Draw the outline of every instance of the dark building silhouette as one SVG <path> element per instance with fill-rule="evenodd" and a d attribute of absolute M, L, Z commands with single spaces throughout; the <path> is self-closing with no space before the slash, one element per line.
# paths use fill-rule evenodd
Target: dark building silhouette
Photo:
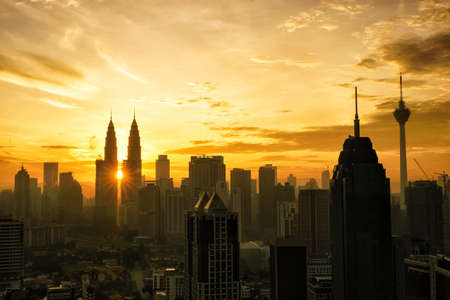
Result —
<path fill-rule="evenodd" d="M 132 123 L 129 136 L 128 143 L 128 153 L 127 160 L 123 161 L 123 177 L 121 183 L 122 203 L 127 203 L 131 201 L 137 201 L 138 194 L 138 190 L 142 187 L 142 170 L 141 151 L 140 138 L 138 126 L 134 116 Z"/>
<path fill-rule="evenodd" d="M 189 178 L 182 178 L 181 183 L 180 189 L 183 194 L 184 200 L 184 210 L 190 210 L 193 208 L 192 197 L 192 186 L 191 179 Z"/>
<path fill-rule="evenodd" d="M 396 120 L 399 123 L 400 133 L 400 189 L 401 187 L 400 194 L 400 204 L 403 208 L 405 204 L 405 190 L 408 181 L 407 176 L 407 171 L 406 148 L 406 142 L 405 125 L 409 118 L 410 114 L 410 110 L 406 106 L 403 100 L 402 87 L 402 75 L 400 75 L 400 96 L 399 105 L 397 109 L 393 113 Z"/>
<path fill-rule="evenodd" d="M 210 198 L 206 193 L 202 193 L 199 198 L 192 211 L 185 212 L 185 286 L 184 299 L 189 300 L 212 299 L 224 299 L 231 300 L 240 298 L 239 257 L 238 226 L 237 213 L 229 212 L 217 193 L 213 193 Z"/>
<path fill-rule="evenodd" d="M 139 233 L 145 235 L 149 236 L 157 240 L 161 239 L 163 230 L 162 225 L 163 220 L 162 215 L 162 208 L 160 194 L 160 190 L 159 186 L 154 183 L 149 183 L 139 191 L 139 198 L 137 207 L 138 229 Z"/>
<path fill-rule="evenodd" d="M 324 189 L 329 189 L 330 175 L 330 174 L 329 170 L 326 170 L 321 173 L 321 188 Z"/>
<path fill-rule="evenodd" d="M 46 194 L 52 189 L 56 188 L 58 185 L 58 162 L 44 162 L 43 165 L 43 170 L 44 168 L 43 175 L 43 193 Z"/>
<path fill-rule="evenodd" d="M 277 240 L 270 243 L 270 269 L 272 300 L 299 299 L 307 299 L 307 281 L 306 246 L 295 240 Z"/>
<path fill-rule="evenodd" d="M 348 300 L 363 299 L 367 300 L 392 299 L 394 291 L 392 271 L 392 254 L 390 204 L 390 184 L 383 167 L 378 161 L 377 155 L 368 137 L 360 137 L 357 109 L 356 87 L 355 94 L 356 111 L 354 125 L 354 135 L 346 139 L 339 157 L 338 165 L 335 166 L 330 184 L 331 201 L 330 210 L 333 274 L 333 295 L 335 300 Z"/>
<path fill-rule="evenodd" d="M 330 251 L 330 211 L 329 213 L 330 195 L 329 190 L 325 189 L 314 189 L 310 190 L 299 190 L 298 207 L 298 225 L 299 239 L 307 245 L 309 254 L 317 256 L 317 255 L 327 257 Z"/>
<path fill-rule="evenodd" d="M 15 195 L 13 191 L 9 189 L 5 189 L 1 191 L 0 196 L 0 215 L 5 216 L 11 216 L 15 215 Z"/>
<path fill-rule="evenodd" d="M 65 173 L 60 173 L 58 198 L 59 210 L 59 223 L 66 224 L 80 224 L 82 221 L 82 216 L 83 198 L 81 185 L 74 179 L 71 172 L 67 172 Z"/>
<path fill-rule="evenodd" d="M 35 224 L 39 222 L 41 220 L 42 204 L 41 188 L 38 185 L 38 179 L 36 178 L 30 178 L 30 193 L 31 211 L 31 215 L 32 221 L 31 222 Z"/>
<path fill-rule="evenodd" d="M 277 167 L 268 164 L 259 168 L 259 175 L 258 179 L 259 187 L 259 196 L 260 228 L 265 238 L 272 239 L 276 236 L 276 225 L 277 219 L 276 210 L 277 210 L 275 194 L 275 186 L 277 182 Z"/>
<path fill-rule="evenodd" d="M 14 189 L 15 199 L 15 217 L 22 221 L 27 225 L 31 222 L 31 211 L 32 205 L 31 207 L 30 186 L 30 177 L 27 171 L 22 166 L 15 176 L 15 185 Z"/>
<path fill-rule="evenodd" d="M 117 173 L 118 168 L 117 153 L 117 145 L 114 126 L 111 118 L 109 123 L 105 143 L 104 154 L 104 160 L 98 159 L 96 161 L 96 175 L 95 198 L 95 224 L 99 231 L 110 231 L 116 229 L 117 219 L 117 202 L 118 198 Z"/>
<path fill-rule="evenodd" d="M 241 230 L 244 236 L 244 241 L 246 238 L 246 236 L 251 224 L 251 171 L 242 169 L 235 168 L 230 171 L 230 190 L 232 199 L 231 203 L 232 203 L 231 211 L 239 212 L 240 226 Z M 233 201 L 233 199 L 238 200 L 240 201 Z"/>
<path fill-rule="evenodd" d="M 9 218 L 4 217 L 0 217 L 0 293 L 4 292 L 7 289 L 21 289 L 24 275 L 24 226 L 23 222 Z"/>
<path fill-rule="evenodd" d="M 169 179 L 170 177 L 170 161 L 167 156 L 168 155 L 159 155 L 158 158 L 155 163 L 155 178 L 156 180 L 163 179 Z"/>
<path fill-rule="evenodd" d="M 432 254 L 443 250 L 443 218 L 442 205 L 443 201 L 442 192 L 442 188 L 438 186 L 436 181 L 416 181 L 414 182 L 410 182 L 408 187 L 405 190 L 406 201 L 409 224 L 410 234 L 413 240 L 423 241 L 426 246 Z"/>
<path fill-rule="evenodd" d="M 198 198 L 199 194 L 204 191 L 211 193 L 215 192 L 217 187 L 218 183 L 225 181 L 226 169 L 223 156 L 191 156 L 191 159 L 189 163 L 189 176 L 191 183 L 192 190 L 191 203 Z"/>

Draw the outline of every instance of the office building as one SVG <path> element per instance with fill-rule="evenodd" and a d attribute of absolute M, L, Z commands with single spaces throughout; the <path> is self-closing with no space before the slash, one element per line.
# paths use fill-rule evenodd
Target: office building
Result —
<path fill-rule="evenodd" d="M 59 182 L 58 205 L 59 203 L 59 215 L 58 222 L 64 224 L 81 224 L 82 220 L 82 216 L 83 198 L 81 186 L 73 177 L 72 172 L 67 172 L 65 173 L 60 173 Z"/>
<path fill-rule="evenodd" d="M 95 210 L 95 223 L 98 230 L 105 232 L 110 232 L 116 229 L 117 221 L 118 191 L 117 170 L 118 172 L 117 149 L 117 145 L 114 126 L 111 118 L 109 123 L 105 141 L 104 156 L 104 160 L 98 159 L 96 161 L 96 172 L 95 195 L 95 201 L 96 205 Z"/>
<path fill-rule="evenodd" d="M 298 209 L 299 213 L 298 222 L 299 239 L 305 242 L 308 248 L 308 254 L 317 255 L 327 256 L 330 251 L 330 224 L 329 220 L 330 216 L 329 207 L 329 190 L 321 189 L 316 189 L 306 190 L 304 189 L 299 192 Z"/>
<path fill-rule="evenodd" d="M 280 201 L 282 202 L 277 202 L 277 238 L 282 239 L 291 238 L 297 236 L 298 220 L 298 214 L 297 203 L 285 201 Z"/>
<path fill-rule="evenodd" d="M 329 170 L 326 170 L 321 173 L 321 188 L 324 189 L 329 189 L 330 178 L 330 174 Z"/>
<path fill-rule="evenodd" d="M 289 174 L 288 178 L 287 179 L 287 183 L 289 183 L 294 189 L 295 194 L 295 198 L 299 197 L 298 196 L 297 182 L 297 178 L 292 174 Z"/>
<path fill-rule="evenodd" d="M 385 170 L 378 160 L 377 155 L 368 137 L 360 137 L 359 122 L 358 114 L 356 109 L 354 125 L 354 135 L 345 140 L 338 162 L 334 169 L 330 187 L 331 198 L 330 211 L 331 232 L 333 268 L 333 296 L 335 300 L 344 300 L 363 299 L 367 300 L 384 299 L 393 299 L 394 295 L 392 268 L 392 253 L 390 203 L 390 183 Z M 356 87 L 355 89 L 355 101 L 357 109 Z"/>
<path fill-rule="evenodd" d="M 22 166 L 15 176 L 15 184 L 14 188 L 15 200 L 15 217 L 22 221 L 27 225 L 31 222 L 31 207 L 32 209 L 30 194 L 30 177 L 27 171 Z"/>
<path fill-rule="evenodd" d="M 232 201 L 232 205 L 231 210 L 240 213 L 240 220 L 239 224 L 243 233 L 248 232 L 251 224 L 251 171 L 247 170 L 234 168 L 230 172 L 230 182 L 231 198 L 235 200 L 239 199 L 239 201 Z M 240 207 L 234 207 L 238 205 Z"/>
<path fill-rule="evenodd" d="M 442 189 L 443 199 L 443 203 L 442 207 L 443 211 L 443 227 L 444 247 L 444 252 L 448 255 L 450 255 L 450 182 L 447 173 L 441 173 L 438 177 L 437 183 Z"/>
<path fill-rule="evenodd" d="M 43 165 L 43 194 L 47 194 L 49 190 L 51 190 L 57 187 L 58 185 L 58 163 L 56 162 L 44 162 Z"/>
<path fill-rule="evenodd" d="M 405 125 L 409 118 L 411 112 L 406 106 L 403 100 L 402 87 L 402 75 L 400 75 L 400 96 L 399 105 L 393 113 L 396 120 L 399 124 L 400 132 L 400 203 L 402 210 L 405 205 L 405 189 L 407 185 L 408 180 L 407 175 L 407 170 L 406 147 L 406 140 Z"/>
<path fill-rule="evenodd" d="M 163 232 L 162 223 L 163 220 L 161 210 L 162 212 L 161 206 L 160 189 L 155 183 L 149 183 L 139 191 L 138 210 L 138 230 L 140 234 L 149 236 L 156 240 L 160 240 L 162 236 Z"/>
<path fill-rule="evenodd" d="M 185 216 L 185 257 L 185 286 L 184 299 L 189 300 L 212 299 L 225 299 L 229 300 L 240 299 L 239 254 L 238 229 L 238 222 L 236 213 L 229 212 L 223 202 L 215 192 L 209 197 L 206 193 L 202 193 L 199 198 L 192 211 L 187 212 Z"/>
<path fill-rule="evenodd" d="M 30 195 L 31 209 L 31 213 L 32 223 L 39 223 L 41 219 L 42 209 L 42 200 L 41 189 L 38 185 L 38 179 L 36 178 L 30 178 Z"/>
<path fill-rule="evenodd" d="M 259 196 L 257 193 L 257 179 L 251 179 L 251 223 L 253 228 L 258 228 L 259 220 Z"/>
<path fill-rule="evenodd" d="M 63 225 L 56 225 L 46 225 L 32 226 L 24 229 L 24 243 L 26 247 L 33 248 L 45 248 L 56 245 L 65 245 L 65 239 L 66 227 Z"/>
<path fill-rule="evenodd" d="M 163 179 L 169 179 L 170 177 L 170 160 L 169 160 L 167 155 L 159 155 L 158 158 L 155 163 L 155 178 L 156 180 Z"/>
<path fill-rule="evenodd" d="M 190 178 L 182 178 L 180 188 L 184 198 L 185 203 L 184 204 L 184 210 L 191 210 L 193 207 L 195 203 L 193 203 L 192 196 L 192 186 Z"/>
<path fill-rule="evenodd" d="M 191 199 L 197 199 L 200 193 L 204 191 L 211 193 L 216 192 L 217 183 L 221 182 L 226 184 L 225 177 L 225 167 L 224 160 L 223 156 L 191 156 L 191 159 L 189 163 L 189 176 L 191 183 L 192 191 L 192 195 Z"/>
<path fill-rule="evenodd" d="M 0 217 L 0 293 L 8 289 L 21 289 L 24 275 L 24 226 L 23 222 L 4 217 Z"/>
<path fill-rule="evenodd" d="M 259 175 L 258 180 L 259 184 L 259 188 L 260 228 L 264 237 L 269 239 L 273 239 L 276 235 L 276 209 L 275 186 L 277 182 L 277 167 L 268 164 L 259 168 Z"/>
<path fill-rule="evenodd" d="M 270 246 L 270 269 L 272 300 L 299 299 L 307 299 L 307 293 L 306 282 L 307 284 L 306 246 L 295 240 L 287 239 L 289 240 L 277 240 L 272 242 Z"/>
<path fill-rule="evenodd" d="M 415 240 L 422 240 L 431 253 L 436 253 L 442 251 L 443 247 L 443 212 L 442 207 L 443 201 L 442 188 L 438 186 L 436 181 L 417 181 L 409 183 L 405 190 L 407 212 L 411 237 Z"/>
<path fill-rule="evenodd" d="M 185 200 L 184 199 L 183 194 L 180 189 L 176 188 L 174 190 L 168 191 L 166 195 L 165 206 L 165 218 L 166 222 L 165 229 L 167 234 L 174 235 L 182 235 L 184 227 L 184 204 Z"/>
<path fill-rule="evenodd" d="M 15 195 L 13 191 L 9 189 L 5 189 L 0 192 L 0 215 L 5 216 L 11 216 L 15 215 Z"/>

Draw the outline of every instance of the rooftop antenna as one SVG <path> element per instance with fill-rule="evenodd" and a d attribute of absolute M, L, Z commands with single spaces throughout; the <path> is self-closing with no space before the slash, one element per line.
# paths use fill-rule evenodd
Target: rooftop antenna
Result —
<path fill-rule="evenodd" d="M 134 121 L 135 119 L 135 106 L 134 104 L 133 111 L 134 109 L 133 116 Z"/>
<path fill-rule="evenodd" d="M 357 88 L 355 85 L 355 112 L 354 129 L 354 136 L 356 137 L 360 137 L 360 127 L 358 115 L 358 110 L 357 93 Z"/>
<path fill-rule="evenodd" d="M 110 109 L 110 121 L 112 121 L 112 106 Z"/>

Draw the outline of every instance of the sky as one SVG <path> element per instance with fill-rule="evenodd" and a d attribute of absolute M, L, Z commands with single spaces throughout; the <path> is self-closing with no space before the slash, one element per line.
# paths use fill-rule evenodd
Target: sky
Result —
<path fill-rule="evenodd" d="M 426 178 L 413 159 L 420 163 L 430 178 L 443 171 L 450 172 L 450 1 L 426 0 L 377 0 L 370 1 L 348 0 L 315 1 L 311 0 L 144 1 L 140 0 L 0 0 L 0 188 L 11 188 L 16 174 L 22 163 L 31 175 L 42 181 L 42 161 L 59 161 L 61 171 L 72 171 L 90 196 L 95 178 L 95 159 L 102 157 L 105 138 L 111 110 L 118 140 L 119 160 L 125 159 L 129 131 L 135 109 L 141 137 L 143 172 L 148 178 L 154 177 L 154 161 L 158 154 L 168 154 L 175 183 L 188 176 L 189 156 L 199 154 L 224 155 L 228 173 L 234 167 L 252 169 L 252 178 L 257 178 L 258 167 L 269 162 L 278 167 L 278 181 L 284 181 L 290 172 L 303 181 L 310 177 L 319 178 L 322 171 L 335 165 L 345 138 L 351 134 L 354 114 L 353 87 L 357 84 L 362 136 L 369 136 L 391 182 L 393 193 L 399 190 L 399 129 L 392 113 L 399 99 L 399 72 L 403 73 L 403 96 L 411 115 L 406 127 L 408 175 L 411 181 Z"/>

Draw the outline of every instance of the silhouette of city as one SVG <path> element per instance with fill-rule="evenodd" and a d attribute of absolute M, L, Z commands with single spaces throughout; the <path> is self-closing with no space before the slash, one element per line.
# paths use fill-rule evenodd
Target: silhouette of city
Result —
<path fill-rule="evenodd" d="M 7 138 L 0 136 L 0 250 L 0 299 L 122 300 L 291 300 L 450 300 L 450 181 L 445 169 L 450 167 L 448 89 L 450 2 L 433 0 L 421 0 L 414 6 L 401 0 L 394 5 L 358 0 L 320 1 L 314 4 L 250 2 L 213 4 L 197 3 L 148 3 L 134 2 L 89 3 L 82 1 L 8 1 L 1 5 L 0 24 L 17 18 L 16 29 L 5 25 L 5 46 L 0 46 L 0 88 L 7 99 L 1 104 L 0 127 L 8 119 Z M 95 52 L 110 73 L 86 71 L 98 63 L 88 55 L 80 60 L 79 68 L 71 65 L 76 53 Z M 60 113 L 19 104 L 11 108 L 9 99 L 26 99 L 29 88 L 38 101 Z M 220 92 L 217 81 L 203 81 L 202 72 L 212 77 L 216 68 L 227 77 Z M 364 49 L 349 53 L 341 38 L 344 33 Z M 155 53 L 146 52 L 147 61 L 137 57 L 149 40 Z M 188 74 L 197 79 L 183 78 L 188 87 L 178 88 L 178 77 Z M 38 19 L 46 29 L 35 36 L 36 29 L 31 26 Z M 154 78 L 143 76 L 138 72 L 153 66 Z M 275 57 L 276 53 L 301 54 L 303 58 Z M 117 38 L 127 42 L 116 43 L 116 52 L 106 45 Z M 331 49 L 335 52 L 319 61 L 313 60 Z M 344 54 L 358 60 L 350 67 Z M 25 51 L 28 41 L 41 41 Z M 152 90 L 156 96 L 137 97 Z M 293 36 L 301 39 L 302 45 L 288 39 Z M 323 49 L 312 50 L 320 39 Z M 394 7 L 398 15 L 385 17 Z M 25 137 L 19 133 L 24 127 L 30 132 Z M 111 19 L 111 29 L 100 24 Z M 56 28 L 64 18 L 65 29 Z M 255 48 L 268 54 L 256 56 Z M 42 113 L 51 125 L 39 119 Z M 256 72 L 246 64 L 258 65 Z M 52 55 L 48 43 L 57 49 Z M 88 41 L 98 32 L 95 43 Z M 192 54 L 202 56 L 201 64 Z M 239 85 L 245 77 L 245 89 Z"/>

